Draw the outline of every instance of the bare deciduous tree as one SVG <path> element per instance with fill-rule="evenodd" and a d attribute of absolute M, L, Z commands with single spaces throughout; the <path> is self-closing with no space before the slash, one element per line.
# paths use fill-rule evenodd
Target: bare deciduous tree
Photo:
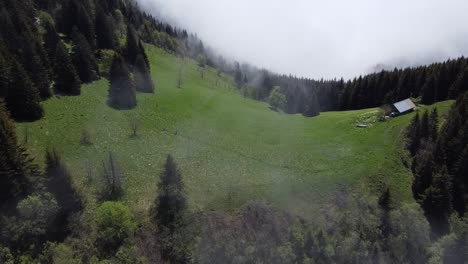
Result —
<path fill-rule="evenodd" d="M 109 156 L 107 160 L 103 161 L 103 177 L 105 181 L 106 185 L 104 187 L 103 194 L 103 198 L 113 200 L 120 198 L 123 194 L 123 189 L 122 185 L 123 175 L 122 171 L 118 165 L 114 156 L 112 152 L 109 152 Z"/>

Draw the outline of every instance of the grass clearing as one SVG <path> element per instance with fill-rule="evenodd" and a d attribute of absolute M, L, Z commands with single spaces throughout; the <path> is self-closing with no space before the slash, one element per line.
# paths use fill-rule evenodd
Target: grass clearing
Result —
<path fill-rule="evenodd" d="M 299 213 L 306 213 L 319 201 L 342 185 L 360 188 L 377 188 L 383 183 L 390 185 L 402 200 L 411 200 L 411 173 L 401 163 L 401 132 L 414 114 L 405 115 L 383 123 L 378 122 L 365 129 L 355 128 L 356 121 L 376 109 L 341 112 L 326 112 L 315 118 L 306 118 L 300 115 L 287 115 L 271 111 L 267 104 L 243 98 L 233 86 L 231 80 L 227 76 L 218 77 L 215 70 L 207 69 L 202 80 L 196 63 L 189 60 L 184 61 L 149 45 L 147 50 L 152 66 L 152 71 L 156 85 L 156 94 L 138 94 L 138 108 L 128 111 L 118 111 L 106 106 L 108 82 L 104 79 L 82 87 L 82 95 L 78 97 L 63 97 L 50 99 L 44 103 L 46 114 L 45 119 L 29 124 L 19 124 L 18 132 L 21 139 L 27 125 L 29 133 L 28 148 L 38 161 L 42 163 L 46 147 L 56 146 L 63 154 L 70 167 L 77 184 L 91 202 L 94 198 L 102 162 L 111 150 L 115 154 L 126 175 L 124 185 L 126 192 L 123 200 L 134 210 L 140 212 L 149 209 L 156 195 L 157 180 L 167 153 L 172 153 L 180 167 L 184 178 L 192 209 L 233 209 L 252 199 L 263 199 L 281 207 L 287 207 Z M 88 130 L 92 145 L 88 146 L 79 144 L 83 129 Z M 132 137 L 131 119 L 138 119 L 138 137 Z M 439 103 L 439 113 L 447 112 L 451 102 Z M 177 80 L 181 64 L 183 79 L 181 89 L 177 88 Z M 92 178 L 89 182 L 87 175 L 90 170 Z"/>

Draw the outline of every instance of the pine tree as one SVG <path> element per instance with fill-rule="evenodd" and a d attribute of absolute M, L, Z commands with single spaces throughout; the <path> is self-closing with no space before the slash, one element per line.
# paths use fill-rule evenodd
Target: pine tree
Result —
<path fill-rule="evenodd" d="M 55 55 L 57 48 L 58 43 L 60 42 L 60 38 L 57 32 L 54 24 L 48 21 L 45 21 L 43 26 L 45 30 L 45 33 L 43 37 L 44 41 L 44 46 L 47 53 L 49 57 L 50 61 L 55 61 Z"/>
<path fill-rule="evenodd" d="M 0 98 L 5 98 L 7 94 L 10 75 L 10 67 L 9 63 L 5 57 L 3 56 L 1 46 L 0 49 L 0 94 Z"/>
<path fill-rule="evenodd" d="M 429 135 L 430 139 L 434 142 L 436 141 L 438 135 L 439 121 L 437 108 L 434 108 L 431 113 L 429 119 Z"/>
<path fill-rule="evenodd" d="M 74 43 L 72 51 L 73 57 L 73 62 L 80 78 L 82 82 L 86 83 L 94 81 L 99 78 L 99 72 L 97 64 L 96 59 L 92 50 L 87 41 L 83 35 L 77 31 L 77 28 L 75 28 L 72 36 Z"/>
<path fill-rule="evenodd" d="M 433 181 L 431 186 L 426 190 L 422 206 L 428 219 L 433 231 L 438 235 L 442 235 L 447 233 L 449 226 L 448 219 L 452 211 L 452 197 L 451 190 L 452 192 L 451 182 L 448 173 L 447 168 L 444 166 L 440 171 L 433 176 Z"/>
<path fill-rule="evenodd" d="M 96 14 L 96 25 L 97 47 L 100 49 L 115 49 L 119 46 L 115 27 L 112 20 L 111 16 L 107 15 L 102 9 L 103 8 L 98 8 Z"/>
<path fill-rule="evenodd" d="M 453 84 L 450 88 L 449 93 L 449 99 L 455 99 L 462 93 L 468 90 L 468 66 L 466 66 L 463 71 L 459 74 L 457 78 Z"/>
<path fill-rule="evenodd" d="M 139 44 L 139 39 L 135 30 L 130 24 L 127 28 L 127 34 L 125 50 L 125 58 L 127 62 L 127 64 L 131 66 L 132 68 L 135 64 L 136 60 L 138 56 L 141 52 Z"/>
<path fill-rule="evenodd" d="M 380 220 L 380 226 L 379 226 L 381 233 L 381 238 L 384 245 L 386 248 L 388 245 L 388 239 L 391 233 L 391 228 L 390 214 L 392 209 L 390 189 L 388 187 L 382 194 L 379 198 L 378 204 L 382 212 Z"/>
<path fill-rule="evenodd" d="M 158 195 L 156 199 L 152 214 L 153 221 L 156 225 L 163 244 L 161 251 L 163 258 L 171 263 L 187 263 L 188 258 L 186 252 L 180 250 L 186 243 L 190 243 L 185 238 L 180 236 L 180 231 L 186 224 L 186 220 L 185 216 L 187 208 L 187 201 L 182 177 L 171 155 L 168 155 L 164 166 L 164 170 L 160 176 L 160 181 L 158 184 Z"/>
<path fill-rule="evenodd" d="M 7 212 L 16 206 L 16 202 L 25 197 L 30 193 L 33 188 L 32 183 L 36 181 L 41 177 L 37 167 L 33 164 L 31 159 L 23 148 L 18 144 L 14 125 L 2 101 L 0 99 L 0 211 Z"/>
<path fill-rule="evenodd" d="M 155 203 L 156 205 L 155 210 L 153 214 L 153 218 L 157 224 L 158 228 L 162 231 L 166 229 L 170 232 L 174 232 L 181 223 L 184 214 L 187 206 L 187 204 L 182 177 L 172 156 L 168 155 L 164 166 L 164 170 L 160 176 L 160 181 L 158 185 L 158 196 Z"/>
<path fill-rule="evenodd" d="M 8 109 L 10 112 L 12 117 L 17 120 L 28 121 L 32 121 L 40 119 L 44 115 L 40 100 L 39 93 L 23 68 L 17 61 L 13 60 L 12 63 L 11 80 L 8 85 L 7 95 L 5 99 Z"/>
<path fill-rule="evenodd" d="M 154 91 L 154 86 L 153 82 L 151 78 L 150 72 L 144 59 L 142 55 L 140 53 L 137 57 L 134 70 L 135 76 L 136 90 L 142 92 L 149 93 L 153 93 Z"/>
<path fill-rule="evenodd" d="M 45 172 L 47 179 L 46 187 L 48 192 L 52 193 L 55 197 L 58 203 L 59 211 L 53 224 L 52 236 L 55 241 L 63 241 L 71 231 L 69 225 L 69 219 L 72 215 L 81 211 L 83 207 L 80 197 L 72 182 L 70 173 L 66 165 L 56 149 L 46 151 L 46 167 Z"/>
<path fill-rule="evenodd" d="M 313 92 L 310 97 L 307 101 L 305 110 L 303 114 L 303 115 L 308 117 L 312 117 L 320 115 L 320 106 L 317 97 L 317 95 Z"/>
<path fill-rule="evenodd" d="M 422 103 L 428 105 L 432 104 L 436 102 L 437 94 L 437 87 L 439 80 L 438 81 L 438 76 L 436 73 L 432 73 L 424 85 L 422 89 Z"/>
<path fill-rule="evenodd" d="M 55 82 L 54 86 L 57 92 L 61 94 L 68 95 L 80 95 L 81 92 L 80 81 L 75 68 L 72 63 L 70 56 L 63 42 L 59 42 L 56 49 L 55 58 L 54 68 Z"/>
<path fill-rule="evenodd" d="M 108 102 L 111 107 L 118 109 L 130 109 L 136 107 L 137 103 L 136 98 L 136 93 L 133 81 L 130 76 L 130 72 L 125 62 L 122 57 L 118 54 L 116 54 L 113 59 L 110 74 L 110 82 L 109 95 Z"/>
<path fill-rule="evenodd" d="M 407 129 L 407 147 L 410 152 L 412 156 L 415 156 L 420 144 L 420 122 L 419 113 L 416 113 L 415 117 L 412 120 L 410 124 Z"/>

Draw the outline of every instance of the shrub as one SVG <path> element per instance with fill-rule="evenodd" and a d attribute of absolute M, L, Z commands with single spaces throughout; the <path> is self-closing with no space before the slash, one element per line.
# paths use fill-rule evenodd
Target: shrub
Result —
<path fill-rule="evenodd" d="M 96 243 L 96 246 L 101 249 L 101 253 L 105 256 L 113 256 L 115 253 L 126 240 L 133 235 L 136 227 L 133 221 L 131 213 L 128 207 L 118 202 L 104 202 L 98 209 L 96 218 L 98 231 Z"/>

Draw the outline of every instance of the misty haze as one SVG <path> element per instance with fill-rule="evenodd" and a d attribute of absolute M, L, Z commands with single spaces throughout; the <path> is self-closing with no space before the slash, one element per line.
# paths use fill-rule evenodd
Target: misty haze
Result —
<path fill-rule="evenodd" d="M 0 264 L 36 264 L 273 263 L 468 263 L 468 58 L 468 2 L 452 0 L 378 1 L 315 1 L 116 0 L 0 0 Z"/>

